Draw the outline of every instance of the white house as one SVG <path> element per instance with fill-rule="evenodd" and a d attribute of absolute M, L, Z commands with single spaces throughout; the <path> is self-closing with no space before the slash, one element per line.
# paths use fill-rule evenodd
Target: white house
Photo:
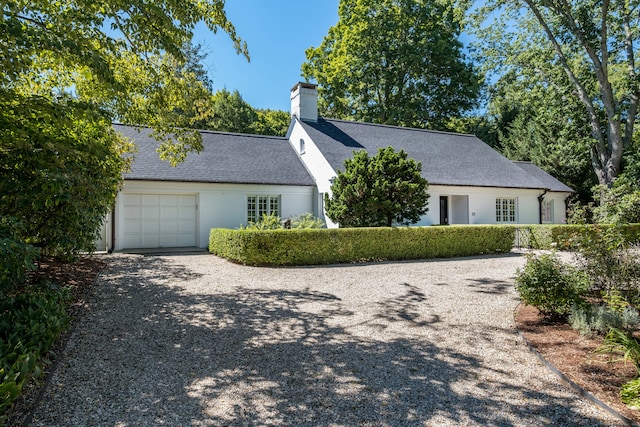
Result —
<path fill-rule="evenodd" d="M 318 189 L 320 207 L 324 193 L 330 194 L 331 181 L 344 166 L 344 160 L 353 157 L 354 151 L 365 150 L 371 155 L 375 155 L 378 149 L 392 146 L 397 150 L 403 149 L 409 156 L 422 164 L 422 173 L 429 183 L 429 211 L 417 225 L 450 224 L 481 224 L 518 223 L 522 224 L 561 223 L 566 214 L 566 200 L 574 191 L 532 163 L 510 161 L 475 136 L 392 126 L 321 118 L 317 112 L 317 85 L 306 83 L 299 83 L 292 88 L 291 97 L 292 122 L 288 134 L 289 142 L 314 178 Z M 330 222 L 327 218 L 329 226 L 337 226 Z"/>
<path fill-rule="evenodd" d="M 317 110 L 317 87 L 312 84 L 298 82 L 291 91 L 292 120 L 286 138 L 218 132 L 201 131 L 204 149 L 200 154 L 190 153 L 184 162 L 174 167 L 160 160 L 156 151 L 158 144 L 150 135 L 150 130 L 114 124 L 116 130 L 136 143 L 137 149 L 130 172 L 125 175 L 124 185 L 117 197 L 115 206 L 104 227 L 98 249 L 118 250 L 140 248 L 207 247 L 210 228 L 235 228 L 260 219 L 263 213 L 273 213 L 284 218 L 308 212 L 324 217 L 323 196 L 330 193 L 331 181 L 354 151 L 365 150 L 371 155 L 390 145 L 422 163 L 423 176 L 429 181 L 430 209 L 417 225 L 447 224 L 560 223 L 565 217 L 565 201 L 572 190 L 531 163 L 510 161 L 474 136 L 321 118 Z M 330 227 L 337 226 L 325 218 Z"/>
<path fill-rule="evenodd" d="M 105 224 L 98 250 L 110 249 L 115 250 L 139 248 L 207 247 L 210 228 L 235 228 L 260 219 L 263 213 L 274 213 L 282 217 L 286 217 L 308 212 L 316 212 L 318 208 L 314 204 L 318 198 L 315 183 L 285 138 L 202 131 L 203 152 L 189 154 L 184 162 L 174 167 L 160 160 L 156 151 L 158 142 L 150 136 L 150 130 L 114 124 L 117 131 L 134 141 L 137 147 L 130 172 L 125 175 L 124 185 L 116 199 L 115 208 Z"/>

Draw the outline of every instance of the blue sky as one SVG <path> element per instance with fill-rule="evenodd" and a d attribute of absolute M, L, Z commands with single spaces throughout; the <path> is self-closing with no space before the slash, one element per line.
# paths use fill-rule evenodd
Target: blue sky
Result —
<path fill-rule="evenodd" d="M 235 26 L 238 34 L 248 45 L 251 61 L 235 53 L 232 43 L 226 33 L 219 32 L 213 36 L 205 27 L 198 26 L 195 33 L 194 42 L 202 45 L 202 51 L 208 55 L 205 61 L 205 65 L 214 85 L 214 91 L 225 87 L 231 91 L 237 89 L 245 100 L 255 108 L 268 108 L 289 111 L 289 91 L 296 82 L 301 81 L 300 66 L 305 60 L 305 50 L 310 47 L 319 45 L 331 26 L 338 22 L 338 0 L 232 0 L 226 2 L 227 17 Z"/>

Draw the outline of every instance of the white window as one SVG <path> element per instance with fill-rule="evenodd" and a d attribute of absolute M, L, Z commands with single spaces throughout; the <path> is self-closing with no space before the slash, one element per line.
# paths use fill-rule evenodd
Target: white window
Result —
<path fill-rule="evenodd" d="M 300 139 L 299 144 L 299 154 L 305 154 L 305 143 L 304 139 Z"/>
<path fill-rule="evenodd" d="M 496 222 L 501 223 L 516 223 L 516 198 L 496 198 Z"/>
<path fill-rule="evenodd" d="M 251 195 L 247 197 L 247 218 L 248 222 L 258 222 L 262 219 L 263 215 L 273 215 L 280 216 L 280 195 Z"/>
<path fill-rule="evenodd" d="M 542 208 L 541 212 L 542 216 L 542 223 L 544 224 L 548 224 L 553 223 L 554 215 L 554 203 L 553 199 L 548 200 L 544 199 L 542 203 Z"/>

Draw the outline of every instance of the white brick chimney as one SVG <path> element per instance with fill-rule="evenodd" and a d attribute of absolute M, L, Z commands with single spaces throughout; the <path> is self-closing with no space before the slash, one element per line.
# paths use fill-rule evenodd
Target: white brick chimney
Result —
<path fill-rule="evenodd" d="M 299 82 L 292 88 L 290 97 L 291 101 L 291 115 L 297 117 L 302 120 L 317 122 L 318 118 L 318 109 L 317 105 L 318 101 L 318 96 L 317 85 L 303 82 Z"/>

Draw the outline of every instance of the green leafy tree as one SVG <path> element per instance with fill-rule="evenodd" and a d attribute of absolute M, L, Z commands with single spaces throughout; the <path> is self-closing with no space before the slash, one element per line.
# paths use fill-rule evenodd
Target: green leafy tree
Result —
<path fill-rule="evenodd" d="M 319 82 L 319 107 L 323 114 L 337 118 L 434 129 L 446 129 L 448 119 L 461 115 L 475 106 L 479 91 L 481 79 L 476 70 L 465 58 L 459 38 L 463 11 L 457 8 L 453 1 L 381 0 L 341 0 L 339 4 L 339 22 L 331 28 L 319 47 L 309 48 L 306 52 L 307 61 L 302 65 L 303 77 Z"/>
<path fill-rule="evenodd" d="M 2 3 L 0 26 L 0 178 L 0 216 L 14 218 L 22 242 L 44 249 L 44 253 L 73 253 L 91 248 L 101 223 L 113 202 L 126 167 L 126 153 L 130 148 L 111 128 L 113 118 L 129 123 L 152 125 L 162 143 L 159 148 L 161 156 L 177 163 L 189 152 L 202 147 L 198 132 L 178 129 L 199 114 L 200 100 L 206 100 L 206 85 L 189 52 L 194 26 L 202 22 L 212 31 L 222 30 L 229 35 L 238 52 L 248 56 L 246 46 L 237 36 L 233 25 L 226 19 L 223 0 L 163 0 L 152 2 L 137 0 L 123 2 L 84 0 L 68 1 L 20 0 Z M 193 113 L 184 114 L 189 108 L 196 109 Z"/>
<path fill-rule="evenodd" d="M 222 89 L 216 93 L 211 97 L 210 110 L 208 113 L 210 117 L 207 121 L 206 125 L 206 129 L 218 131 L 244 133 L 252 133 L 254 123 L 258 120 L 258 116 L 255 110 L 243 99 L 238 90 L 231 92 L 226 89 Z"/>
<path fill-rule="evenodd" d="M 396 152 L 391 146 L 380 150 L 371 158 L 365 150 L 354 152 L 354 158 L 345 160 L 345 171 L 339 171 L 331 187 L 332 197 L 325 196 L 326 213 L 329 218 L 343 227 L 366 227 L 391 226 L 395 223 L 406 225 L 416 223 L 428 210 L 428 181 L 421 176 L 421 164 L 412 159 L 403 150 Z"/>
<path fill-rule="evenodd" d="M 190 52 L 194 25 L 204 23 L 213 33 L 221 29 L 229 35 L 237 51 L 248 56 L 246 45 L 239 39 L 231 22 L 226 19 L 223 0 L 187 1 L 163 0 L 150 3 L 142 0 L 135 0 L 125 3 L 99 1 L 61 1 L 25 0 L 3 4 L 0 25 L 3 36 L 0 40 L 0 65 L 3 71 L 0 82 L 4 86 L 26 95 L 38 95 L 55 99 L 61 93 L 69 93 L 78 99 L 108 111 L 112 119 L 138 125 L 151 125 L 156 131 L 156 135 L 163 143 L 160 148 L 161 155 L 175 163 L 183 159 L 187 152 L 202 149 L 201 138 L 197 132 L 180 131 L 185 125 L 184 115 L 173 104 L 198 105 L 190 100 L 200 98 L 201 86 L 206 86 L 200 71 L 194 66 Z M 198 85 L 189 84 L 197 80 Z"/>
<path fill-rule="evenodd" d="M 22 241 L 46 251 L 50 254 L 69 253 L 93 250 L 98 231 L 115 198 L 122 181 L 122 172 L 127 164 L 127 159 L 121 155 L 128 150 L 127 143 L 116 135 L 109 120 L 98 112 L 77 101 L 70 100 L 53 102 L 44 98 L 20 96 L 0 89 L 0 200 L 0 217 L 13 218 L 19 225 L 16 237 Z"/>
<path fill-rule="evenodd" d="M 579 104 L 579 115 L 572 114 L 567 118 L 584 124 L 590 135 L 589 153 L 592 167 L 601 186 L 611 187 L 623 169 L 624 150 L 632 144 L 640 94 L 640 85 L 638 79 L 638 65 L 636 61 L 640 23 L 639 4 L 635 0 L 630 2 L 605 0 L 600 2 L 584 0 L 559 1 L 521 0 L 490 0 L 480 9 L 478 31 L 485 43 L 482 54 L 490 68 L 498 67 L 502 70 L 513 70 L 516 78 L 526 80 L 538 78 L 547 85 L 541 88 L 550 88 L 564 94 L 568 104 Z M 489 16 L 492 21 L 486 25 Z"/>
<path fill-rule="evenodd" d="M 258 118 L 253 127 L 253 133 L 262 135 L 285 136 L 288 130 L 291 119 L 290 113 L 282 110 L 260 109 L 256 110 Z"/>
<path fill-rule="evenodd" d="M 488 112 L 490 121 L 494 124 L 497 143 L 495 147 L 509 159 L 531 161 L 575 190 L 583 204 L 593 200 L 592 188 L 597 182 L 591 163 L 589 151 L 592 140 L 588 130 L 588 126 L 580 112 L 582 108 L 578 100 L 566 91 L 570 86 L 557 86 L 530 68 L 525 68 L 517 73 L 509 72 L 496 81 L 492 88 Z M 562 74 L 557 78 L 562 80 Z"/>

